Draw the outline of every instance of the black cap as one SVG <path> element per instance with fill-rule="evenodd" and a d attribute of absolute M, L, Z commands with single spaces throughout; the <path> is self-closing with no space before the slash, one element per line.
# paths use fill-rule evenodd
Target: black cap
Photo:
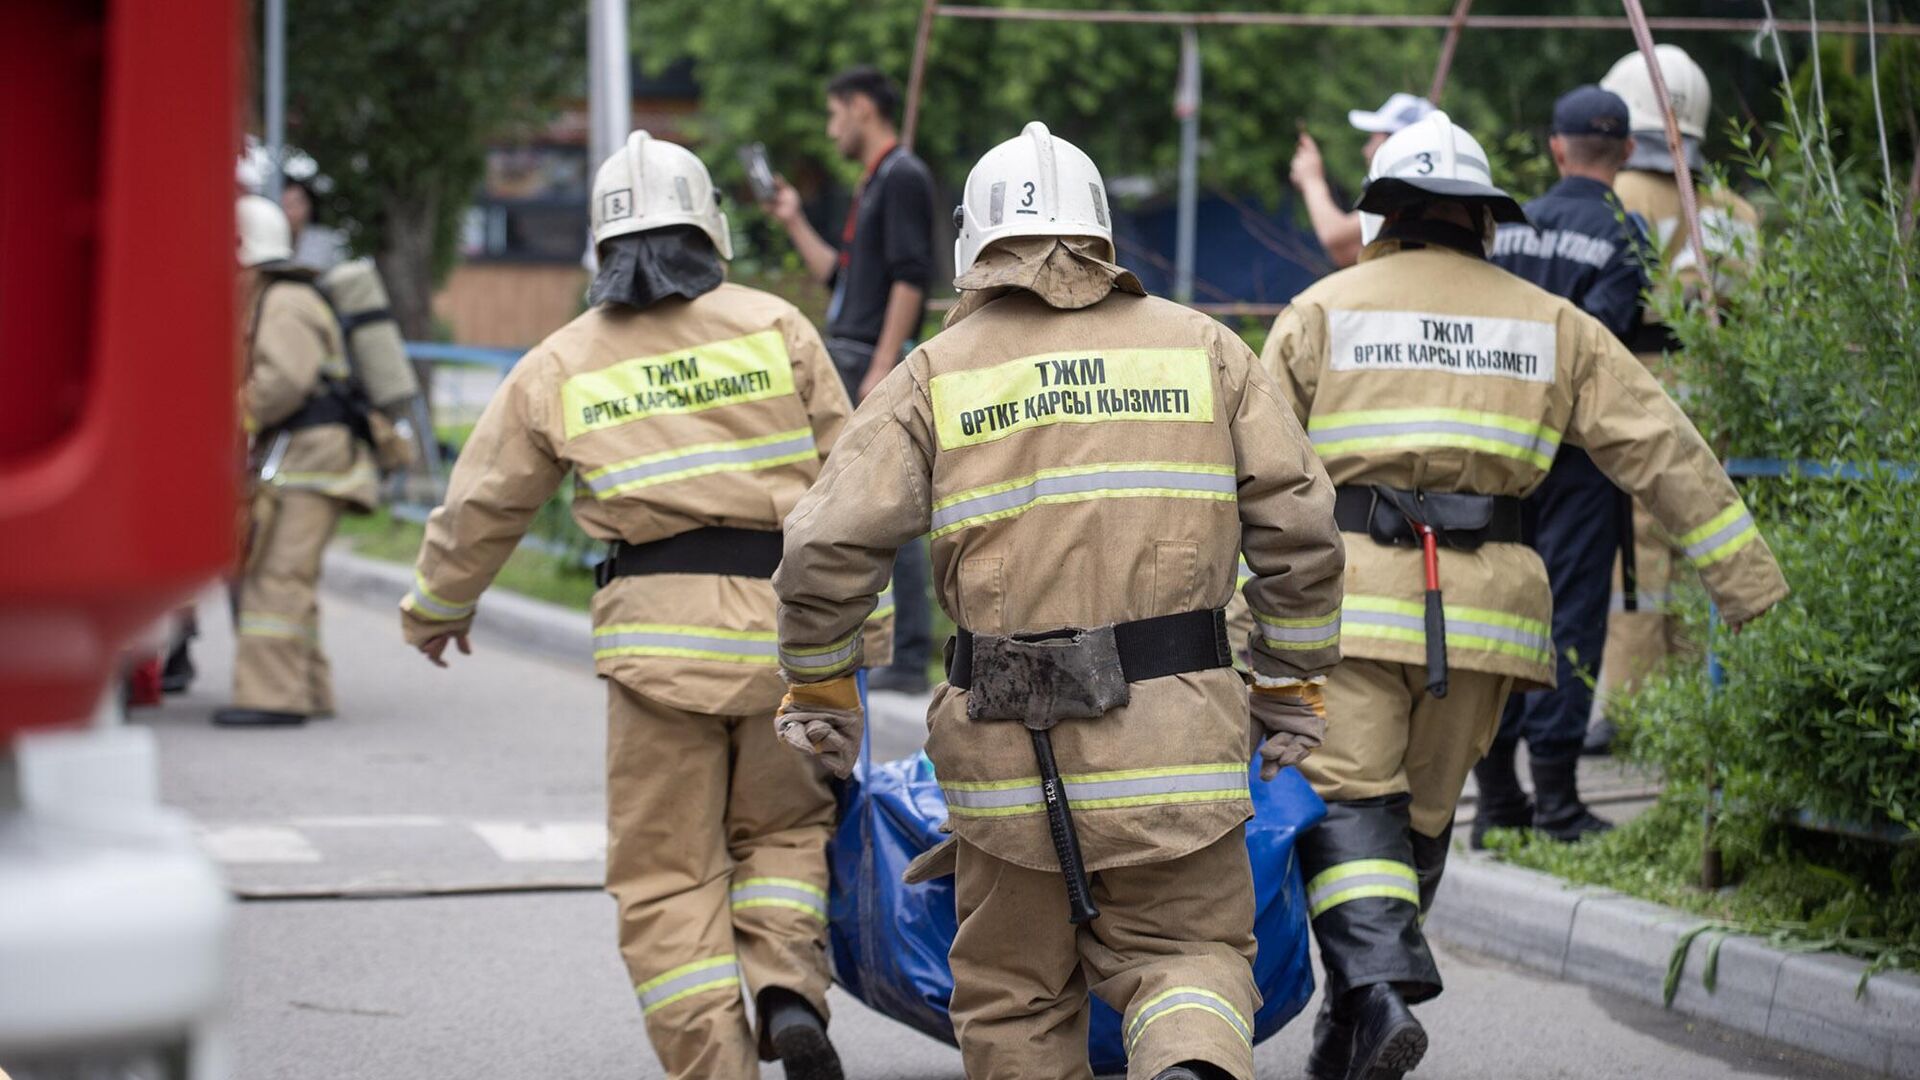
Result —
<path fill-rule="evenodd" d="M 1555 103 L 1552 119 L 1552 133 L 1558 135 L 1593 135 L 1624 139 L 1631 135 L 1628 105 L 1618 95 L 1594 85 L 1583 85 L 1561 96 Z"/>

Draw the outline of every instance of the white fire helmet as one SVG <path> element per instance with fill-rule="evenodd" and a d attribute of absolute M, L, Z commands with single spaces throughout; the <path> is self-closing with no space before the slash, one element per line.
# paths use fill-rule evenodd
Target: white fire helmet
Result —
<path fill-rule="evenodd" d="M 1486 152 L 1469 132 L 1453 123 L 1445 112 L 1436 110 L 1391 136 L 1375 151 L 1366 186 L 1355 208 L 1361 212 L 1362 244 L 1373 242 L 1383 223 L 1385 213 L 1433 200 L 1457 202 L 1489 209 L 1495 222 L 1526 222 L 1526 218 L 1517 201 L 1492 183 Z"/>
<path fill-rule="evenodd" d="M 600 166 L 593 185 L 590 214 L 594 246 L 619 236 L 681 225 L 696 227 L 708 235 L 721 258 L 732 259 L 730 228 L 706 167 L 695 154 L 681 146 L 652 138 L 646 131 L 635 131 L 624 145 Z"/>
<path fill-rule="evenodd" d="M 238 263 L 244 267 L 254 267 L 270 263 L 291 260 L 293 253 L 290 224 L 280 205 L 271 199 L 255 194 L 245 194 L 236 199 L 236 218 L 238 238 Z"/>
<path fill-rule="evenodd" d="M 1106 241 L 1111 249 L 1113 238 L 1105 186 L 1099 170 L 1083 151 L 1062 139 L 1054 137 L 1042 122 L 1027 123 L 1020 136 L 1002 143 L 985 153 L 968 175 L 961 205 L 955 209 L 956 241 L 954 251 L 955 275 L 966 273 L 987 245 L 1002 238 L 1025 236 L 1091 237 Z"/>
<path fill-rule="evenodd" d="M 1660 43 L 1655 51 L 1682 136 L 1704 139 L 1711 112 L 1711 92 L 1705 73 L 1680 46 Z M 1644 57 L 1636 50 L 1617 61 L 1601 81 L 1599 86 L 1623 98 L 1629 107 L 1630 126 L 1635 132 L 1664 131 L 1665 124 Z"/>

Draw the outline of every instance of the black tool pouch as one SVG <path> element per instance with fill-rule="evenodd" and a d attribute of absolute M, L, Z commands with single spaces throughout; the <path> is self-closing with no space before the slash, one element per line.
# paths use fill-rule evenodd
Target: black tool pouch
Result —
<path fill-rule="evenodd" d="M 1376 542 L 1387 545 L 1418 547 L 1420 543 L 1411 523 L 1417 521 L 1432 527 L 1439 545 L 1455 550 L 1475 551 L 1486 542 L 1496 507 L 1495 496 L 1467 493 L 1405 491 L 1383 486 L 1374 486 L 1376 497 L 1368 524 L 1368 533 Z"/>
<path fill-rule="evenodd" d="M 977 634 L 972 639 L 972 681 L 967 694 L 970 721 L 1019 721 L 1034 730 L 1046 731 L 1063 719 L 1093 719 L 1129 702 L 1130 694 L 1112 625 L 1090 629 L 1066 628 L 1039 633 L 1004 636 Z"/>

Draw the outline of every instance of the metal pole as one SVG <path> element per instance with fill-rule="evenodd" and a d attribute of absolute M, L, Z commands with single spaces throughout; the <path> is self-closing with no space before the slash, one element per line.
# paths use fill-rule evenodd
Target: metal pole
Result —
<path fill-rule="evenodd" d="M 1451 15 L 1427 15 L 1266 12 L 1121 11 L 1093 9 L 1002 8 L 960 4 L 939 4 L 934 11 L 937 16 L 968 19 L 1182 26 L 1255 25 L 1299 27 L 1410 28 L 1447 29 Z M 1464 20 L 1467 29 L 1539 30 L 1560 29 L 1611 30 L 1631 29 L 1631 19 L 1613 16 L 1511 15 L 1475 15 Z M 1650 27 L 1665 31 L 1752 33 L 1777 29 L 1783 32 L 1804 32 L 1812 26 L 1808 20 L 1769 20 L 1719 17 L 1661 17 L 1648 20 Z M 1920 23 L 1895 23 L 1879 26 L 1876 32 L 1884 36 L 1920 36 Z M 1822 32 L 1857 35 L 1869 32 L 1865 22 L 1821 23 Z"/>
<path fill-rule="evenodd" d="M 1439 105 L 1471 4 L 1471 0 L 1456 0 L 1439 56 L 1427 98 L 1435 106 Z"/>
<path fill-rule="evenodd" d="M 628 6 L 626 0 L 590 0 L 589 53 L 590 155 L 595 168 L 623 145 L 632 129 L 631 106 L 630 47 L 628 25 Z"/>
<path fill-rule="evenodd" d="M 285 0 L 264 0 L 264 124 L 268 167 L 262 179 L 262 193 L 277 202 L 282 190 L 285 132 Z"/>
<path fill-rule="evenodd" d="M 900 141 L 902 146 L 911 152 L 914 146 L 924 86 L 925 69 L 937 0 L 924 0 L 916 33 L 915 44 L 910 70 L 904 120 Z"/>
<path fill-rule="evenodd" d="M 1182 28 L 1180 71 L 1175 103 L 1175 115 L 1179 118 L 1181 135 L 1178 174 L 1176 250 L 1175 254 L 1174 299 L 1181 303 L 1190 303 L 1193 293 L 1197 205 L 1197 166 L 1199 115 L 1201 100 L 1201 75 L 1197 33 L 1193 26 Z"/>
<path fill-rule="evenodd" d="M 1640 0 L 1622 0 L 1639 51 L 1648 67 L 1651 85 L 1662 111 L 1668 147 L 1673 161 L 1684 223 L 1701 273 L 1701 288 L 1709 322 L 1718 327 L 1719 321 L 1711 265 L 1709 261 L 1690 169 L 1686 159 L 1683 140 L 1661 68 L 1658 63 L 1655 46 Z"/>

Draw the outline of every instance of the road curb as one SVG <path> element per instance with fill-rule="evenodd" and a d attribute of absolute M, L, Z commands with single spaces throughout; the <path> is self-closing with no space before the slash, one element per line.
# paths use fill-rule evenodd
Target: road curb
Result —
<path fill-rule="evenodd" d="M 591 622 L 587 613 L 502 590 L 490 590 L 479 606 L 474 624 L 476 634 L 551 658 L 576 663 L 591 663 L 592 656 Z M 398 604 L 412 586 L 411 568 L 355 554 L 345 547 L 334 546 L 325 553 L 321 582 L 327 592 L 374 606 L 390 606 L 395 612 L 396 635 L 398 631 Z"/>
<path fill-rule="evenodd" d="M 1706 921 L 1697 916 L 1602 889 L 1573 886 L 1545 874 L 1505 865 L 1489 856 L 1456 852 L 1425 925 L 1437 940 L 1551 975 L 1659 1005 L 1671 955 L 1682 935 Z M 1920 1080 L 1920 979 L 1903 972 L 1886 972 L 1869 979 L 1864 995 L 1854 996 L 1865 963 L 1835 954 L 1791 954 L 1750 936 L 1726 936 L 1718 952 L 1716 989 L 1708 992 L 1701 978 L 1713 934 L 1700 934 L 1690 944 L 1672 1009 L 1683 1014 L 1905 1080 Z"/>

